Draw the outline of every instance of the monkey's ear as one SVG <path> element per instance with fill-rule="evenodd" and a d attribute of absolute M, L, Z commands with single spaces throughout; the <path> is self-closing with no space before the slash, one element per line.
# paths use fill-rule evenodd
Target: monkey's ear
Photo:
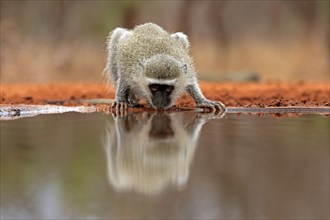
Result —
<path fill-rule="evenodd" d="M 143 63 L 141 62 L 138 63 L 138 68 L 140 68 L 142 70 L 146 69 L 145 68 Z"/>
<path fill-rule="evenodd" d="M 145 67 L 143 63 L 144 62 L 138 62 L 137 67 L 136 71 L 137 69 L 137 74 L 140 76 L 144 75 Z"/>
<path fill-rule="evenodd" d="M 171 34 L 170 37 L 174 39 L 178 42 L 186 49 L 188 49 L 190 45 L 189 42 L 187 35 L 186 35 L 181 32 L 176 32 L 178 33 Z"/>
<path fill-rule="evenodd" d="M 180 67 L 183 72 L 186 73 L 187 73 L 187 64 L 185 64 Z"/>

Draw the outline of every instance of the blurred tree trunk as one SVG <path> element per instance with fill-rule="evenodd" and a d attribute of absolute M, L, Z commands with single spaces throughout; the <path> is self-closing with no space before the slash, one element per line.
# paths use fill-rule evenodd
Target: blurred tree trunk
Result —
<path fill-rule="evenodd" d="M 185 0 L 187 1 L 183 1 L 180 7 L 180 14 L 179 25 L 178 30 L 182 31 L 188 35 L 191 33 L 190 26 L 190 16 L 192 8 L 193 1 Z"/>
<path fill-rule="evenodd" d="M 303 36 L 301 36 L 308 40 L 312 34 L 313 36 L 315 29 L 315 25 L 317 13 L 317 1 L 304 1 L 290 2 L 290 1 L 286 3 L 293 13 L 295 13 L 298 18 L 298 20 L 302 21 L 303 26 L 304 24 L 303 31 Z"/>
<path fill-rule="evenodd" d="M 58 42 L 62 41 L 64 36 L 65 30 L 65 23 L 66 13 L 69 6 L 70 8 L 70 2 L 69 2 L 61 0 L 53 3 L 57 3 L 57 10 L 55 10 L 54 21 L 53 25 L 54 25 L 55 34 L 55 38 L 54 40 Z"/>
<path fill-rule="evenodd" d="M 215 40 L 215 41 L 222 49 L 227 51 L 229 42 L 224 26 L 224 17 L 223 19 L 224 11 L 227 2 L 225 1 L 212 1 L 208 8 L 207 13 L 209 24 L 211 30 L 212 36 Z"/>
<path fill-rule="evenodd" d="M 130 29 L 134 28 L 137 16 L 137 9 L 136 4 L 131 4 L 123 8 L 123 27 Z"/>

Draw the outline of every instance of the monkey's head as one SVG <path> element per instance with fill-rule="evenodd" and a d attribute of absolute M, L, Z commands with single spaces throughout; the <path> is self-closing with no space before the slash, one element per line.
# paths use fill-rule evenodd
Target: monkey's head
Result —
<path fill-rule="evenodd" d="M 166 109 L 172 106 L 175 102 L 178 97 L 184 92 L 186 84 L 187 78 L 187 65 L 181 62 L 173 57 L 169 55 L 163 54 L 159 54 L 150 58 L 144 62 L 139 64 L 143 72 L 142 76 L 144 83 L 143 82 L 144 87 L 143 89 L 144 95 L 148 100 L 151 105 L 156 109 Z"/>

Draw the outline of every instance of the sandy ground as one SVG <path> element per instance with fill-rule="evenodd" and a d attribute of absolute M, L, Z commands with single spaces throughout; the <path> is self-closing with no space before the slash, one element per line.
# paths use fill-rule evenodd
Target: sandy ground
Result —
<path fill-rule="evenodd" d="M 298 83 L 271 82 L 265 83 L 219 83 L 201 82 L 200 85 L 203 92 L 206 97 L 212 100 L 222 101 L 226 106 L 237 107 L 285 107 L 289 106 L 316 107 L 330 107 L 330 92 L 328 83 L 306 83 L 302 82 Z M 71 83 L 69 84 L 5 84 L 1 85 L 1 104 L 51 104 L 72 105 L 91 104 L 84 102 L 78 102 L 78 100 L 97 99 L 114 99 L 115 91 L 113 87 L 108 88 L 105 84 L 99 83 L 87 84 L 89 83 Z M 194 106 L 193 100 L 185 93 L 176 103 L 177 107 L 190 107 Z"/>

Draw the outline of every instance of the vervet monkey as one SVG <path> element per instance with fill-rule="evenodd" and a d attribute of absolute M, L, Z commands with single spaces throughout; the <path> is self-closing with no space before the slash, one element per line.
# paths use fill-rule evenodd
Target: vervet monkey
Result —
<path fill-rule="evenodd" d="M 133 30 L 129 30 L 121 28 L 116 28 L 109 34 L 107 46 L 108 53 L 107 64 L 104 72 L 109 79 L 114 82 L 116 89 L 116 95 L 113 107 L 120 111 L 128 108 L 126 107 L 136 107 L 140 99 L 146 99 L 154 109 L 167 109 L 174 105 L 176 100 L 186 91 L 192 96 L 197 106 L 210 109 L 214 112 L 217 111 L 225 111 L 225 105 L 220 102 L 212 101 L 205 98 L 200 89 L 197 80 L 193 62 L 188 53 L 190 45 L 187 36 L 180 32 L 170 34 L 157 25 L 152 23 L 148 23 L 136 26 Z"/>

